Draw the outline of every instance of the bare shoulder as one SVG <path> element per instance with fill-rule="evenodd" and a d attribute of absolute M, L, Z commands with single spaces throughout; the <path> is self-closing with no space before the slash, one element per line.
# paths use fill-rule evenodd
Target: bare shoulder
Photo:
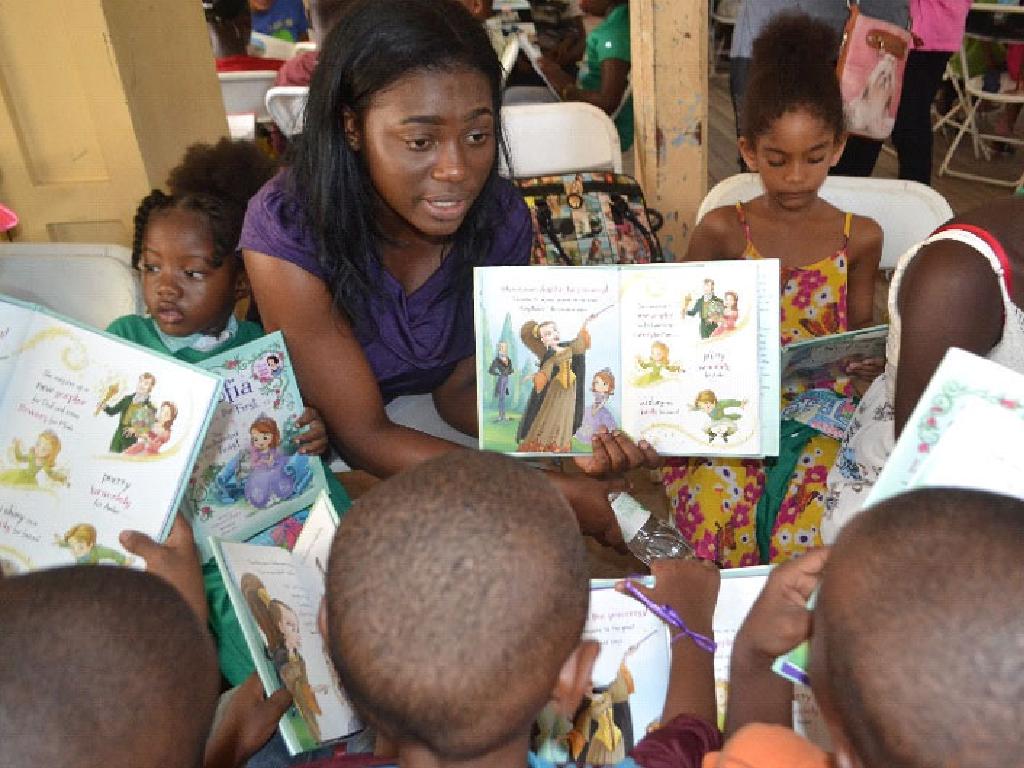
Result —
<path fill-rule="evenodd" d="M 745 243 L 745 238 L 734 206 L 725 206 L 711 210 L 705 215 L 693 231 L 684 261 L 702 261 L 736 259 L 741 256 Z"/>
<path fill-rule="evenodd" d="M 884 242 L 884 233 L 879 224 L 873 219 L 864 216 L 854 215 L 851 223 L 850 242 L 850 261 L 852 267 L 869 266 L 873 272 L 878 267 Z"/>
<path fill-rule="evenodd" d="M 948 306 L 975 307 L 969 314 L 975 314 L 989 306 L 999 315 L 1003 311 L 998 277 L 985 257 L 964 244 L 951 240 L 941 240 L 922 247 L 906 268 L 901 279 L 898 297 L 900 312 L 905 313 L 911 303 L 922 302 Z"/>

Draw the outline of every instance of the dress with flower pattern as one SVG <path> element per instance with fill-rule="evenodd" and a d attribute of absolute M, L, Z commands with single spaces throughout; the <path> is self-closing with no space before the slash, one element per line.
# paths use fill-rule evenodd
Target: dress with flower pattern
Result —
<path fill-rule="evenodd" d="M 756 510 L 765 486 L 764 460 L 691 457 L 668 460 L 661 474 L 678 528 L 700 557 L 716 560 L 729 567 L 757 565 L 760 561 L 755 528 Z M 848 330 L 847 299 L 848 246 L 853 214 L 845 213 L 843 245 L 834 254 L 806 266 L 782 269 L 780 334 L 782 345 L 841 332 Z M 805 444 L 777 514 L 768 555 L 771 562 L 781 562 L 822 543 L 821 528 L 827 475 L 838 453 L 839 441 L 818 433 Z M 763 258 L 751 239 L 742 203 L 735 206 L 747 240 L 743 259 Z M 850 395 L 849 380 L 826 383 L 839 394 Z M 792 388 L 782 393 L 782 406 L 788 404 L 799 391 Z"/>

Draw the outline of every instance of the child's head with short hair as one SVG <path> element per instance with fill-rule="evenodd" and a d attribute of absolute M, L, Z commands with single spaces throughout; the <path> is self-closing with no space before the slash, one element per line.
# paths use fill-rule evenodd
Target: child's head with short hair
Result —
<path fill-rule="evenodd" d="M 4 606 L 0 640 L 0 765 L 16 768 L 35 766 L 130 768 L 199 768 L 214 711 L 219 681 L 215 651 L 208 633 L 175 589 L 154 575 L 126 568 L 87 566 L 40 571 L 0 580 L 0 605 Z"/>
<path fill-rule="evenodd" d="M 852 766 L 918 768 L 941 765 L 974 768 L 1019 764 L 1024 748 L 1020 709 L 1024 696 L 1024 614 L 1020 613 L 1021 562 L 1024 557 L 1024 500 L 972 490 L 933 488 L 915 490 L 889 499 L 863 512 L 842 530 L 827 562 L 816 606 L 811 651 L 811 675 L 814 692 L 830 726 L 837 751 Z"/>
<path fill-rule="evenodd" d="M 740 115 L 740 151 L 747 165 L 762 176 L 767 193 L 777 188 L 789 195 L 800 193 L 812 200 L 832 165 L 838 162 L 845 144 L 845 127 L 842 99 L 834 64 L 838 43 L 834 32 L 828 25 L 802 13 L 784 13 L 774 18 L 754 41 L 750 75 Z M 794 176 L 794 168 L 803 172 Z"/>
<path fill-rule="evenodd" d="M 326 610 L 328 645 L 344 687 L 362 715 L 400 748 L 426 749 L 440 759 L 466 759 L 486 755 L 521 739 L 524 761 L 531 723 L 552 698 L 571 717 L 589 683 L 594 647 L 580 642 L 589 599 L 585 552 L 573 511 L 542 473 L 501 455 L 466 451 L 442 455 L 380 484 L 357 500 L 338 528 L 328 565 Z"/>
<path fill-rule="evenodd" d="M 237 301 L 248 295 L 248 283 L 237 247 L 248 201 L 275 172 L 275 164 L 252 143 L 222 139 L 216 145 L 198 144 L 189 147 L 181 164 L 171 171 L 167 184 L 170 194 L 155 189 L 138 205 L 131 263 L 142 272 L 143 291 L 147 309 L 161 331 L 171 336 L 183 337 L 198 333 L 217 335 L 224 329 Z"/>

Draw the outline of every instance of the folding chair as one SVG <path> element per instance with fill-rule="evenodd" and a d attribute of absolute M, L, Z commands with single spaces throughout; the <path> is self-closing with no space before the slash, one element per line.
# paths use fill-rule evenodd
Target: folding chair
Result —
<path fill-rule="evenodd" d="M 943 196 L 930 187 L 917 182 L 888 179 L 829 176 L 820 191 L 821 197 L 838 208 L 872 218 L 881 226 L 884 236 L 883 250 L 879 268 L 884 271 L 894 269 L 900 256 L 912 246 L 925 239 L 937 227 L 952 218 L 953 211 Z M 702 202 L 697 215 L 698 221 L 709 211 L 715 208 L 747 201 L 763 193 L 763 186 L 758 174 L 748 173 L 733 176 L 723 180 L 710 190 Z"/>
<path fill-rule="evenodd" d="M 265 96 L 265 104 L 266 110 L 283 135 L 289 138 L 303 131 L 305 107 L 309 91 L 308 86 L 277 86 L 269 89 Z"/>
<path fill-rule="evenodd" d="M 502 109 L 502 120 L 512 159 L 512 167 L 516 176 L 524 177 L 592 170 L 609 170 L 622 173 L 622 158 L 618 134 L 612 119 L 598 107 L 582 102 L 559 102 L 557 103 L 508 106 Z M 502 173 L 507 175 L 509 169 L 502 167 Z"/>
<path fill-rule="evenodd" d="M 277 72 L 273 70 L 257 70 L 255 71 L 223 72 L 218 74 L 226 114 L 254 114 L 257 122 L 269 122 L 271 118 L 265 106 L 265 96 L 276 80 Z"/>
<path fill-rule="evenodd" d="M 103 329 L 113 320 L 123 315 L 140 313 L 145 309 L 138 277 L 130 265 L 130 249 L 116 245 L 65 243 L 0 243 L 0 293 L 38 304 L 92 327 Z"/>

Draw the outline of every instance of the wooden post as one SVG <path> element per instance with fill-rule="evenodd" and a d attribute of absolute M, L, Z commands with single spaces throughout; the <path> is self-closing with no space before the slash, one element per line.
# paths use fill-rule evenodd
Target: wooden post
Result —
<path fill-rule="evenodd" d="M 669 260 L 677 260 L 683 257 L 707 183 L 708 53 L 708 0 L 630 0 L 632 77 L 635 127 L 635 153 L 637 174 L 649 206 L 664 214 L 665 224 L 658 236 Z"/>

